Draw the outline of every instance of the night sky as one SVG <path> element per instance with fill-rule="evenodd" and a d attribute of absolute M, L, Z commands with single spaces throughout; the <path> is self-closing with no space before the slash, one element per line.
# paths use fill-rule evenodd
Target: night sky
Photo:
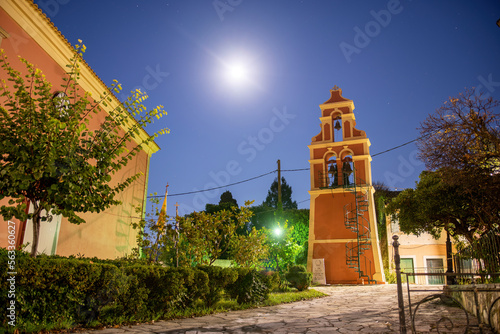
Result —
<path fill-rule="evenodd" d="M 246 199 L 262 204 L 276 173 L 231 186 L 226 185 L 251 179 L 276 170 L 278 158 L 284 171 L 283 175 L 293 190 L 293 199 L 299 203 L 299 208 L 308 208 L 310 183 L 308 164 L 310 139 L 320 132 L 320 104 L 328 100 L 333 86 L 342 87 L 343 97 L 354 100 L 357 129 L 366 131 L 371 143 L 373 181 L 383 182 L 393 189 L 413 188 L 424 165 L 416 159 L 417 151 L 414 143 L 390 150 L 419 137 L 418 125 L 448 98 L 471 86 L 500 100 L 500 28 L 495 24 L 500 17 L 500 1 L 414 1 L 262 0 L 193 1 L 185 0 L 152 1 L 110 0 L 103 1 L 63 0 L 35 1 L 73 46 L 81 38 L 88 49 L 84 58 L 106 84 L 117 78 L 122 84 L 125 92 L 138 88 L 148 92 L 147 107 L 163 104 L 169 115 L 146 130 L 150 133 L 167 126 L 172 132 L 155 140 L 162 149 L 151 157 L 148 193 L 164 194 L 165 186 L 169 182 L 168 214 L 175 215 L 174 202 L 180 203 L 180 214 L 203 210 L 206 203 L 217 203 L 222 192 L 230 190 L 241 206 Z M 174 195 L 221 186 L 218 190 L 178 196 Z"/>

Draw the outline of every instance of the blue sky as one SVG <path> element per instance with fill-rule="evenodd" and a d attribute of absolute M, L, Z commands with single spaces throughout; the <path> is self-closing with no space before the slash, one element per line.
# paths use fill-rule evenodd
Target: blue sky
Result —
<path fill-rule="evenodd" d="M 105 1 L 55 0 L 35 1 L 72 45 L 81 39 L 87 47 L 85 59 L 106 84 L 119 79 L 126 92 L 139 87 L 149 94 L 147 106 L 165 105 L 168 116 L 146 130 L 151 133 L 163 127 L 170 127 L 171 133 L 156 140 L 161 149 L 151 157 L 148 193 L 162 193 L 169 182 L 168 214 L 173 215 L 175 202 L 179 202 L 181 213 L 204 209 L 205 203 L 217 203 L 222 192 L 229 189 L 241 205 L 246 200 L 263 201 L 276 173 L 217 190 L 180 196 L 174 194 L 196 191 L 243 181 L 275 170 L 279 158 L 283 170 L 308 168 L 309 151 L 307 146 L 319 131 L 320 104 L 329 99 L 329 91 L 335 84 L 343 89 L 343 96 L 354 101 L 357 128 L 365 131 L 371 142 L 371 155 L 376 154 L 416 139 L 419 124 L 448 98 L 471 86 L 500 100 L 500 28 L 495 24 L 500 17 L 500 1 L 432 1 L 417 0 L 385 1 L 289 0 L 165 1 L 109 0 Z M 424 167 L 416 158 L 416 147 L 414 143 L 374 156 L 372 163 L 373 180 L 398 189 L 413 187 Z M 310 173 L 306 171 L 283 172 L 301 209 L 309 207 Z M 246 73 L 243 80 L 229 80 L 227 71 L 237 62 Z"/>

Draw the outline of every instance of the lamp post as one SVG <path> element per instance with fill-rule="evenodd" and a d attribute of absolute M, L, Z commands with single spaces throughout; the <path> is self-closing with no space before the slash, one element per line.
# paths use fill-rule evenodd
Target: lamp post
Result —
<path fill-rule="evenodd" d="M 450 236 L 448 229 L 446 229 L 447 236 L 446 245 L 447 266 L 447 268 L 446 285 L 452 285 L 456 284 L 456 280 L 454 276 L 452 276 L 453 272 L 453 263 L 452 250 L 452 246 Z"/>

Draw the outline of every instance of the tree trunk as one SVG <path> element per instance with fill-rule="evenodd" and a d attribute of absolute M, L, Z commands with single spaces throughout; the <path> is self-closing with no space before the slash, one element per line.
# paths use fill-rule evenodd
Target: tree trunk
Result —
<path fill-rule="evenodd" d="M 33 205 L 34 209 L 33 218 L 32 216 L 33 232 L 33 238 L 31 252 L 31 257 L 35 257 L 37 253 L 40 231 L 40 219 L 41 221 L 40 212 L 41 210 L 36 201 L 30 200 L 30 201 Z"/>

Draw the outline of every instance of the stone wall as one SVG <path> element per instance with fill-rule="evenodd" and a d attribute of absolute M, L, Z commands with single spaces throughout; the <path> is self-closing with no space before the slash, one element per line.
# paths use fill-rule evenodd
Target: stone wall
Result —
<path fill-rule="evenodd" d="M 473 315 L 477 315 L 476 306 L 476 295 L 477 297 L 477 304 L 479 307 L 479 315 L 481 323 L 488 324 L 489 322 L 488 318 L 491 305 L 495 302 L 495 304 L 491 311 L 491 316 L 492 326 L 496 332 L 500 332 L 500 300 L 496 301 L 500 296 L 500 284 L 479 284 L 475 285 L 459 285 L 445 286 L 444 291 L 445 294 L 452 297 L 461 303 L 466 310 Z"/>

